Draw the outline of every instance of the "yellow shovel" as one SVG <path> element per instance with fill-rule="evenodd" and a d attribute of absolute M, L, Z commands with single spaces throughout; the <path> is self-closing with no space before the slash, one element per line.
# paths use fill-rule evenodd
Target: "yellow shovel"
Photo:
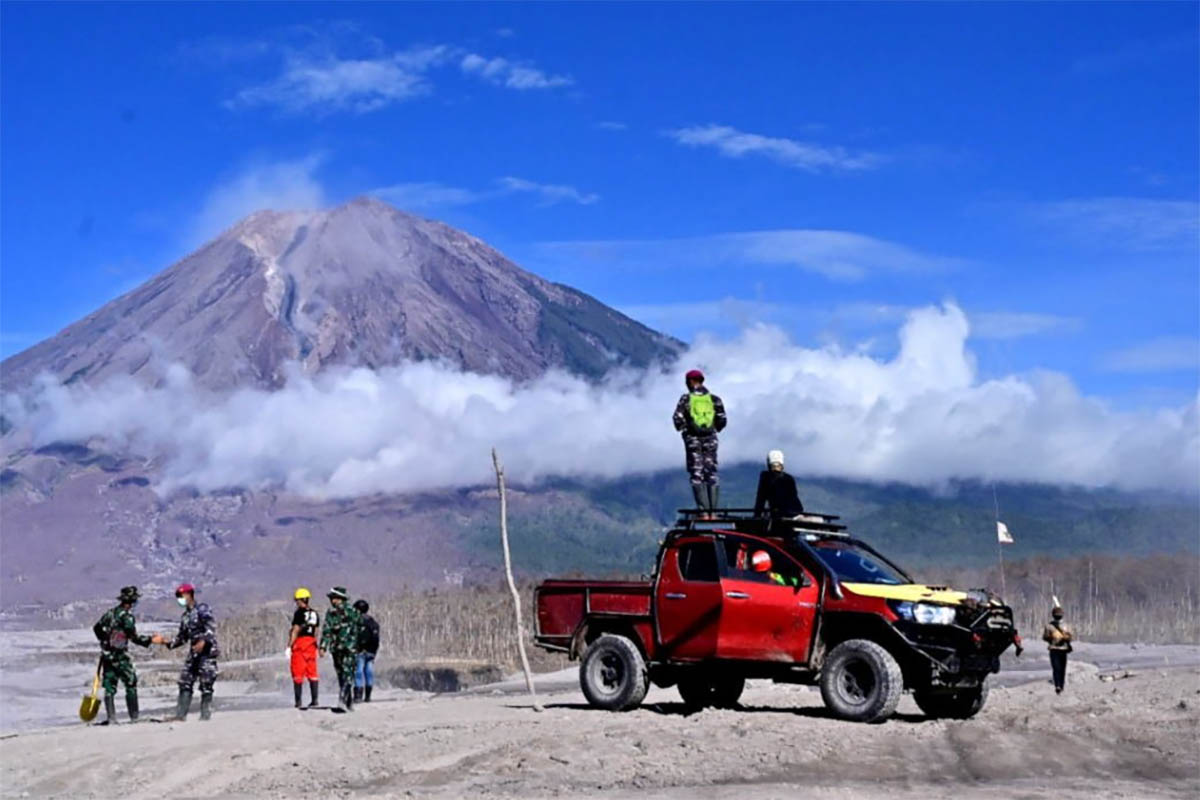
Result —
<path fill-rule="evenodd" d="M 94 678 L 92 690 L 90 694 L 83 697 L 79 711 L 79 715 L 82 721 L 86 722 L 90 722 L 97 716 L 101 703 L 98 694 L 100 683 L 102 659 L 98 664 L 96 674 Z"/>

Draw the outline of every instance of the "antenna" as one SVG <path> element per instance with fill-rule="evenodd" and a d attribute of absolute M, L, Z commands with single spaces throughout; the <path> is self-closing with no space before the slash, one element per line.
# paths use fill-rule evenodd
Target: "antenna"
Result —
<path fill-rule="evenodd" d="M 994 506 L 994 529 L 996 537 L 1000 576 L 1001 582 L 1001 597 L 1007 597 L 1003 553 L 1003 542 L 1000 538 L 999 533 L 1000 527 L 998 504 L 998 500 L 995 483 L 993 480 L 992 487 Z"/>

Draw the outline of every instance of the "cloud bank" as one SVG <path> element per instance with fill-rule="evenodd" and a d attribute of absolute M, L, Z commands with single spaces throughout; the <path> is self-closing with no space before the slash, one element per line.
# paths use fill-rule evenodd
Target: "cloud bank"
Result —
<path fill-rule="evenodd" d="M 43 384 L 31 397 L 4 396 L 4 414 L 41 444 L 103 437 L 111 446 L 162 459 L 163 489 L 279 486 L 304 495 L 323 498 L 477 485 L 490 481 L 489 447 L 499 447 L 511 478 L 526 483 L 548 476 L 613 477 L 683 465 L 682 446 L 669 421 L 685 367 L 702 366 L 729 409 L 730 425 L 722 437 L 722 462 L 759 461 L 769 448 L 785 449 L 793 472 L 930 485 L 956 478 L 1195 490 L 1200 472 L 1200 415 L 1197 404 L 1149 413 L 1115 411 L 1100 400 L 1082 396 L 1067 377 L 1053 372 L 980 381 L 966 343 L 970 324 L 960 308 L 949 305 L 913 310 L 900 330 L 900 351 L 888 361 L 830 348 L 812 349 L 793 344 L 780 330 L 763 326 L 747 329 L 736 340 L 700 340 L 670 371 L 624 372 L 597 385 L 557 372 L 523 385 L 426 361 L 372 372 L 365 369 L 292 377 L 285 389 L 272 393 L 248 390 L 221 397 L 203 394 L 177 366 L 160 389 L 127 381 L 96 387 Z"/>

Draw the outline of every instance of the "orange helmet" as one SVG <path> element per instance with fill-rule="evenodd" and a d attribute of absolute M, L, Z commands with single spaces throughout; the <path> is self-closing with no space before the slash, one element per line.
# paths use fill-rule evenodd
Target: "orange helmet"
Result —
<path fill-rule="evenodd" d="M 767 572 L 771 569 L 772 563 L 770 555 L 765 550 L 757 550 L 751 556 L 751 566 L 754 571 L 759 572 Z"/>

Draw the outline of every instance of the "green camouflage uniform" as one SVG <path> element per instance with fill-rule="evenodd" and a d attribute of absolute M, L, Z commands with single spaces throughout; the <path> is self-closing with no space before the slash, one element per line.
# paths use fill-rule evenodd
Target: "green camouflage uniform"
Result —
<path fill-rule="evenodd" d="M 346 601 L 339 607 L 331 607 L 325 616 L 325 623 L 321 634 L 320 647 L 331 654 L 340 686 L 352 685 L 354 678 L 358 637 L 362 626 L 361 614 Z"/>
<path fill-rule="evenodd" d="M 104 614 L 92 629 L 102 645 L 102 684 L 107 695 L 115 695 L 119 681 L 126 686 L 126 699 L 137 700 L 137 678 L 136 671 L 128 653 L 129 641 L 144 647 L 150 647 L 151 637 L 139 634 L 136 629 L 135 618 L 131 610 L 119 605 Z"/>

